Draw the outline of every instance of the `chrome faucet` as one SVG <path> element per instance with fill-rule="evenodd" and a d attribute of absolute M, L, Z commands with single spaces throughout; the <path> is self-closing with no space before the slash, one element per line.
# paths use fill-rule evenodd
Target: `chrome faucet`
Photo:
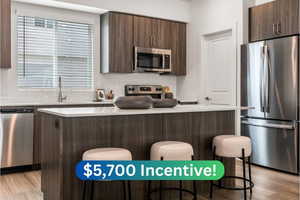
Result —
<path fill-rule="evenodd" d="M 61 103 L 68 98 L 66 97 L 68 96 L 63 96 L 62 89 L 62 79 L 60 75 L 59 77 L 59 89 L 58 98 L 58 102 Z"/>

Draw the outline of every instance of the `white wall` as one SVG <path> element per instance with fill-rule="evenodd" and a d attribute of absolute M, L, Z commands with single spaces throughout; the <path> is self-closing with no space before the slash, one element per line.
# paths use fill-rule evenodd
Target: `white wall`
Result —
<path fill-rule="evenodd" d="M 109 10 L 125 12 L 139 14 L 148 16 L 152 16 L 161 18 L 172 19 L 182 21 L 189 21 L 190 17 L 190 1 L 184 0 L 85 0 L 87 1 L 79 0 L 56 0 L 71 3 L 82 4 Z"/>
<path fill-rule="evenodd" d="M 106 9 L 158 17 L 183 21 L 189 21 L 190 9 L 188 1 L 178 0 L 155 0 L 156 2 L 145 0 L 132 0 L 128 1 L 118 0 L 91 0 L 83 2 L 86 5 Z M 108 74 L 106 75 L 100 74 L 100 59 L 98 55 L 100 55 L 99 41 L 100 37 L 99 29 L 97 29 L 95 44 L 96 42 L 95 51 L 95 88 L 100 88 L 111 89 L 119 96 L 124 94 L 124 84 L 161 84 L 170 86 L 176 95 L 176 76 L 161 76 L 157 74 Z M 56 101 L 57 95 L 57 90 L 20 90 L 16 85 L 16 77 L 15 40 L 13 40 L 12 56 L 13 64 L 12 69 L 0 69 L 0 99 L 4 102 L 20 101 L 21 102 L 51 102 Z M 91 101 L 94 97 L 94 90 L 88 91 L 82 91 L 68 90 L 63 92 L 68 96 L 69 101 Z M 73 12 L 69 10 L 61 10 L 67 16 L 78 16 L 78 12 Z M 95 17 L 99 27 L 99 16 L 83 13 L 83 16 Z M 65 0 L 66 2 L 73 3 L 81 3 L 84 1 L 75 0 Z M 38 6 L 34 10 L 41 10 Z M 13 29 L 12 34 L 15 34 L 14 26 Z"/>
<path fill-rule="evenodd" d="M 275 0 L 255 0 L 255 5 L 259 5 L 273 1 Z"/>
<path fill-rule="evenodd" d="M 249 6 L 254 4 L 253 0 L 246 1 L 236 0 L 225 1 L 221 0 L 193 0 L 192 3 L 191 20 L 189 26 L 188 62 L 188 75 L 185 77 L 181 77 L 177 79 L 177 94 L 179 98 L 192 99 L 198 99 L 201 103 L 205 103 L 205 92 L 206 88 L 203 76 L 204 70 L 210 66 L 202 66 L 201 49 L 201 36 L 235 27 L 237 44 L 236 48 L 237 54 L 237 87 L 235 92 L 237 95 L 237 105 L 240 105 L 240 45 L 247 42 L 247 11 Z M 238 135 L 240 130 L 239 123 L 239 111 L 236 114 L 237 125 L 236 129 Z"/>
<path fill-rule="evenodd" d="M 243 43 L 243 38 L 244 34 L 243 29 L 244 24 L 243 19 L 244 1 L 238 0 L 223 1 L 221 0 L 193 0 L 192 3 L 191 21 L 189 25 L 189 32 L 188 65 L 188 74 L 186 77 L 182 77 L 178 78 L 177 83 L 177 90 L 178 94 L 181 98 L 194 99 L 198 99 L 202 102 L 204 102 L 204 96 L 205 84 L 201 78 L 203 70 L 208 66 L 201 66 L 201 36 L 234 27 L 236 24 L 237 30 L 237 49 L 239 49 L 238 46 Z M 239 60 L 239 56 L 237 59 Z"/>

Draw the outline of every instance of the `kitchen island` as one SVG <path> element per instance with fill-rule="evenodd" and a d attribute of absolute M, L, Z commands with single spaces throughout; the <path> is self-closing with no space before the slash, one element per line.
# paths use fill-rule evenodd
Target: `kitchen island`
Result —
<path fill-rule="evenodd" d="M 92 148 L 107 147 L 121 147 L 126 148 L 131 151 L 134 160 L 148 160 L 150 157 L 150 149 L 152 144 L 159 141 L 167 140 L 188 142 L 193 146 L 195 154 L 195 158 L 201 160 L 208 160 L 212 159 L 212 140 L 214 136 L 235 133 L 235 113 L 236 107 L 188 105 L 189 106 L 178 106 L 175 108 L 142 110 L 121 110 L 114 107 L 92 108 L 64 108 L 40 109 L 42 134 L 42 189 L 45 200 L 80 200 L 82 195 L 83 182 L 77 179 L 75 173 L 75 166 L 81 160 L 83 152 Z M 108 199 L 115 200 L 122 199 L 122 185 L 118 182 L 100 182 L 96 184 L 95 199 Z M 132 188 L 133 199 L 143 200 L 146 199 L 147 186 L 146 181 L 133 181 Z M 235 163 L 233 158 L 225 160 L 226 174 L 231 175 L 235 175 Z M 201 196 L 207 194 L 209 189 L 209 182 L 202 182 L 197 182 L 198 192 Z M 172 199 L 177 193 L 175 192 L 165 192 L 165 199 Z M 169 186 L 177 186 L 179 182 L 169 181 L 162 184 Z M 192 188 L 191 182 L 187 181 L 183 185 L 188 188 Z M 152 199 L 156 199 L 155 194 Z"/>

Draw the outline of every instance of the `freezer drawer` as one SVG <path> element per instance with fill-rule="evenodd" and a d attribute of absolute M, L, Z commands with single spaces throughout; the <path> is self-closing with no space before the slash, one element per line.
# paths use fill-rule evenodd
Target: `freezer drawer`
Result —
<path fill-rule="evenodd" d="M 253 150 L 252 159 L 252 163 L 259 165 L 276 169 L 292 173 L 298 173 L 298 125 L 292 122 L 284 122 L 268 120 L 246 119 L 242 119 L 242 123 L 241 130 L 242 135 L 250 137 L 252 140 L 252 146 Z"/>

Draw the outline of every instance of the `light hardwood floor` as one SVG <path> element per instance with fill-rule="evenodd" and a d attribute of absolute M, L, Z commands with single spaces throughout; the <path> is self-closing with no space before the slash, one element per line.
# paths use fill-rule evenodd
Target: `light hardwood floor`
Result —
<path fill-rule="evenodd" d="M 254 166 L 253 167 L 253 171 L 252 173 L 255 186 L 253 190 L 253 196 L 248 199 L 257 200 L 299 200 L 299 177 Z M 0 176 L 0 200 L 43 200 L 42 194 L 40 191 L 40 171 L 35 171 L 31 172 L 15 174 Z M 242 197 L 242 192 L 237 191 L 217 190 L 214 193 L 214 200 L 241 200 L 243 196 Z M 241 176 L 242 172 L 240 163 L 238 160 L 237 165 L 237 174 Z M 199 197 L 199 200 L 207 200 L 207 198 L 203 197 Z"/>

